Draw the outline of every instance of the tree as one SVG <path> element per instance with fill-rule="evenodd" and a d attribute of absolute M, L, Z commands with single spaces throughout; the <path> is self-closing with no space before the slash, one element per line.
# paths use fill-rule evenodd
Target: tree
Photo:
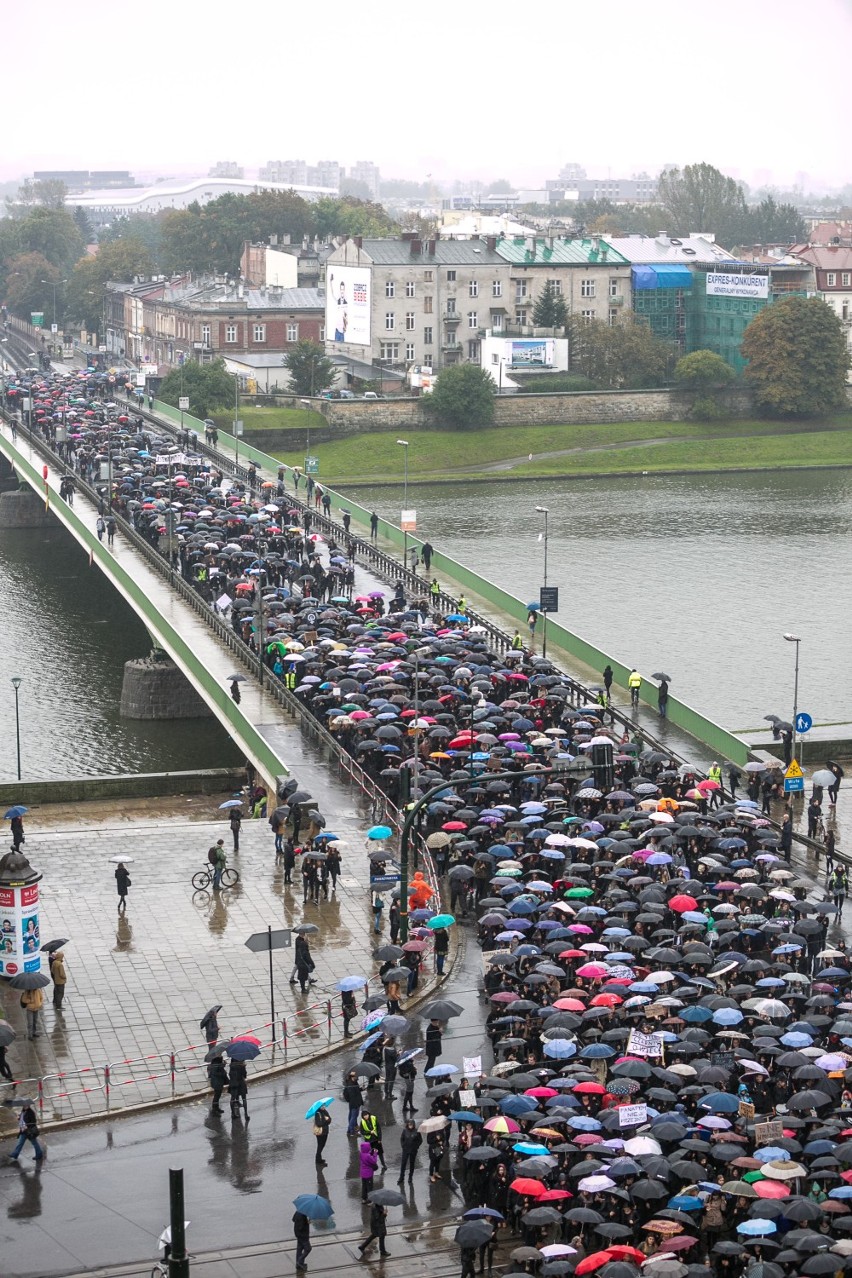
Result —
<path fill-rule="evenodd" d="M 64 275 L 82 255 L 85 249 L 84 239 L 72 215 L 64 209 L 55 209 L 39 206 L 32 209 L 17 225 L 17 233 L 21 251 L 42 253 Z"/>
<path fill-rule="evenodd" d="M 543 290 L 536 301 L 533 312 L 533 325 L 537 327 L 556 328 L 563 328 L 566 322 L 567 312 L 565 301 L 561 294 L 557 292 L 553 281 L 547 281 Z"/>
<path fill-rule="evenodd" d="M 284 359 L 284 365 L 289 375 L 290 388 L 294 394 L 301 396 L 311 396 L 318 395 L 333 386 L 338 369 L 331 359 L 326 357 L 323 345 L 309 340 L 301 340 L 289 349 Z"/>
<path fill-rule="evenodd" d="M 109 244 L 115 241 L 129 239 L 143 245 L 147 250 L 155 271 L 159 271 L 162 257 L 162 235 L 163 213 L 156 214 L 134 214 L 117 218 L 107 227 L 102 227 L 98 234 L 99 245 Z"/>
<path fill-rule="evenodd" d="M 56 267 L 39 252 L 28 252 L 15 255 L 4 263 L 6 274 L 6 298 L 8 306 L 14 314 L 28 321 L 32 312 L 52 313 L 53 283 L 59 284 L 61 277 Z"/>
<path fill-rule="evenodd" d="M 697 392 L 704 395 L 728 385 L 736 376 L 735 370 L 718 354 L 709 350 L 698 350 L 679 358 L 674 370 L 674 382 L 681 389 Z"/>
<path fill-rule="evenodd" d="M 742 243 L 753 244 L 791 244 L 804 242 L 807 235 L 806 224 L 794 205 L 787 203 L 778 203 L 770 193 L 758 204 L 747 211 L 742 239 Z"/>
<path fill-rule="evenodd" d="M 322 238 L 343 235 L 353 236 L 358 235 L 379 238 L 398 234 L 399 227 L 380 204 L 348 196 L 339 198 L 325 197 L 313 204 L 314 231 Z"/>
<path fill-rule="evenodd" d="M 677 348 L 655 336 L 648 325 L 636 320 L 628 319 L 611 326 L 601 321 L 593 320 L 588 323 L 572 323 L 570 345 L 572 371 L 582 373 L 600 389 L 648 388 L 664 385 L 670 374 Z"/>
<path fill-rule="evenodd" d="M 833 412 L 846 405 L 846 376 L 850 361 L 843 325 L 831 308 L 819 298 L 792 296 L 771 304 L 757 314 L 744 333 L 741 349 L 748 362 L 744 373 L 753 388 L 756 404 L 770 416 L 817 416 Z"/>
<path fill-rule="evenodd" d="M 489 425 L 494 417 L 495 384 L 489 373 L 475 364 L 457 364 L 444 369 L 435 380 L 433 391 L 423 399 L 424 408 L 439 424 L 465 429 Z"/>
<path fill-rule="evenodd" d="M 310 204 L 294 192 L 263 189 L 244 195 L 228 193 L 202 206 L 196 200 L 184 210 L 170 210 L 163 215 L 162 225 L 163 247 L 163 264 L 166 270 L 178 272 L 238 274 L 243 243 L 267 241 L 274 235 L 298 241 L 314 231 L 314 215 Z"/>
<path fill-rule="evenodd" d="M 105 287 L 108 281 L 130 282 L 137 276 L 149 275 L 154 267 L 145 245 L 128 238 L 101 245 L 96 255 L 80 258 L 70 275 L 65 294 L 65 311 L 68 317 L 80 323 L 89 331 L 100 330 Z"/>
<path fill-rule="evenodd" d="M 516 188 L 507 178 L 500 178 L 490 183 L 485 189 L 487 194 L 512 194 Z"/>
<path fill-rule="evenodd" d="M 67 186 L 61 179 L 32 180 L 26 179 L 18 189 L 16 199 L 6 203 L 13 216 L 24 216 L 28 210 L 38 206 L 55 210 L 64 210 L 67 196 Z"/>
<path fill-rule="evenodd" d="M 72 215 L 74 222 L 86 245 L 94 242 L 95 236 L 88 214 L 83 206 L 76 206 L 73 210 Z"/>
<path fill-rule="evenodd" d="M 665 169 L 658 180 L 658 194 L 660 202 L 672 220 L 671 233 L 684 235 L 694 232 L 708 231 L 714 233 L 718 242 L 728 247 L 740 241 L 746 218 L 747 208 L 742 188 L 737 182 L 706 162 L 679 168 Z"/>
<path fill-rule="evenodd" d="M 235 378 L 226 371 L 224 360 L 220 358 L 203 365 L 193 361 L 171 371 L 163 380 L 160 387 L 159 398 L 177 408 L 180 395 L 189 396 L 190 413 L 201 419 L 208 417 L 215 409 L 235 404 Z"/>

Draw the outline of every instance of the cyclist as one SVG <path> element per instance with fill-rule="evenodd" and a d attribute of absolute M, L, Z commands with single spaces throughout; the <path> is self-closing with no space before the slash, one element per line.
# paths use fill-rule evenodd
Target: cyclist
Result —
<path fill-rule="evenodd" d="M 628 680 L 628 686 L 630 690 L 632 708 L 637 709 L 639 705 L 639 693 L 642 682 L 642 678 L 635 667 L 630 672 Z"/>
<path fill-rule="evenodd" d="M 227 864 L 227 860 L 224 845 L 224 840 L 220 838 L 208 851 L 208 862 L 212 868 L 213 890 L 218 891 L 221 886 L 222 874 Z"/>

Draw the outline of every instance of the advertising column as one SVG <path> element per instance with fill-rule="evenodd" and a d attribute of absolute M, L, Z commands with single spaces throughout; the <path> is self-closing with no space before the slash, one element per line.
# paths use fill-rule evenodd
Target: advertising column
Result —
<path fill-rule="evenodd" d="M 41 970 L 39 899 L 39 882 L 42 875 L 34 871 L 24 856 L 18 852 L 10 852 L 0 859 L 0 976 L 11 978 L 23 972 L 37 972 Z"/>

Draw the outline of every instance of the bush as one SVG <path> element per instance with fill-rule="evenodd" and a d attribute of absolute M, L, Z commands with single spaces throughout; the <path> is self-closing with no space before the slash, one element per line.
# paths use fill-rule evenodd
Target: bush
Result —
<path fill-rule="evenodd" d="M 725 420 L 730 417 L 729 411 L 711 396 L 700 396 L 695 399 L 689 416 L 694 420 L 704 422 L 712 422 Z"/>
<path fill-rule="evenodd" d="M 473 364 L 458 364 L 446 368 L 438 375 L 432 392 L 422 398 L 425 411 L 441 425 L 452 426 L 462 429 L 471 429 L 492 424 L 494 417 L 495 383 L 488 372 Z"/>

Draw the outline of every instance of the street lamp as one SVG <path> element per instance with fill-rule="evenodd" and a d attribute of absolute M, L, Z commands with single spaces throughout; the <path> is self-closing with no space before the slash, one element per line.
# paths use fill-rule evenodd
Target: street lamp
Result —
<path fill-rule="evenodd" d="M 11 681 L 15 694 L 16 743 L 17 751 L 17 780 L 21 781 L 21 754 L 20 731 L 19 708 L 19 689 L 23 681 L 20 676 L 12 676 Z"/>
<path fill-rule="evenodd" d="M 396 444 L 404 448 L 404 483 L 403 516 L 407 510 L 408 498 L 407 500 L 408 477 L 408 458 L 409 440 L 397 439 Z M 407 531 L 404 527 L 403 531 L 404 537 L 404 555 L 403 560 L 405 569 L 408 565 L 407 558 Z M 406 523 L 405 517 L 403 517 L 400 523 Z"/>
<path fill-rule="evenodd" d="M 53 288 L 53 325 L 56 325 L 57 321 L 56 300 L 56 289 L 69 281 L 63 280 L 56 282 L 42 279 L 41 283 Z"/>
<path fill-rule="evenodd" d="M 537 513 L 542 513 L 544 516 L 544 579 L 543 583 L 546 591 L 547 584 L 548 568 L 548 521 L 549 509 L 538 505 L 535 509 Z M 542 656 L 546 658 L 547 624 L 547 613 L 546 609 L 542 609 Z"/>
<path fill-rule="evenodd" d="M 797 758 L 797 721 L 798 684 L 799 666 L 799 647 L 801 638 L 791 633 L 785 632 L 782 637 L 788 642 L 795 643 L 796 647 L 795 662 L 794 684 L 793 713 L 792 758 L 795 762 Z"/>

